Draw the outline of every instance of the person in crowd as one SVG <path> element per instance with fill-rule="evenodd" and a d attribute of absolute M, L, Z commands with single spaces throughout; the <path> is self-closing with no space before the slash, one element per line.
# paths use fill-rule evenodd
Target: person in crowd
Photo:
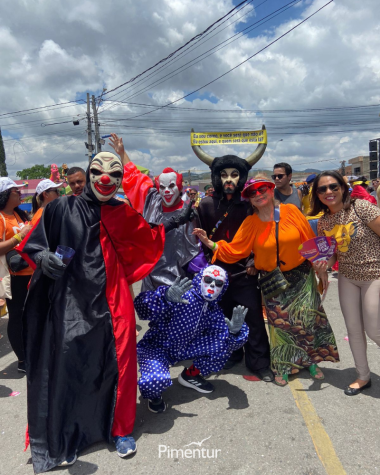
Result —
<path fill-rule="evenodd" d="M 292 179 L 292 167 L 287 163 L 282 162 L 274 165 L 272 178 L 275 184 L 275 188 L 274 195 L 275 199 L 281 203 L 293 204 L 300 210 L 302 210 L 302 194 L 300 190 L 290 184 Z"/>
<path fill-rule="evenodd" d="M 380 179 L 378 178 L 374 180 L 372 180 L 372 184 L 373 190 L 370 194 L 377 200 L 377 204 L 379 205 L 379 202 L 377 192 L 378 189 L 380 184 Z"/>
<path fill-rule="evenodd" d="M 154 185 L 148 176 L 140 172 L 130 159 L 125 151 L 122 139 L 115 134 L 111 134 L 110 144 L 121 158 L 124 166 L 124 175 L 122 184 L 124 192 L 133 206 L 151 224 L 164 224 L 166 234 L 165 241 L 165 247 L 162 258 L 158 262 L 153 270 L 142 282 L 142 291 L 154 290 L 161 285 L 172 285 L 177 277 L 190 277 L 193 275 L 188 270 L 191 261 L 198 256 L 200 249 L 198 241 L 192 234 L 195 221 L 194 214 L 191 210 L 191 201 L 187 204 L 181 200 L 182 182 L 182 175 L 169 168 L 165 168 L 161 174 L 155 178 Z"/>
<path fill-rule="evenodd" d="M 368 180 L 365 176 L 361 176 L 354 182 L 353 183 L 353 190 L 351 193 L 351 197 L 354 199 L 360 199 L 368 201 L 373 204 L 377 205 L 377 199 L 368 192 L 368 186 L 370 182 Z"/>
<path fill-rule="evenodd" d="M 56 184 L 49 179 L 45 179 L 38 184 L 36 188 L 36 192 L 32 198 L 32 210 L 33 216 L 31 221 L 32 227 L 36 224 L 40 218 L 44 209 L 48 203 L 58 198 L 59 196 L 58 187 L 62 186 L 62 183 Z"/>
<path fill-rule="evenodd" d="M 78 452 L 99 441 L 114 441 L 118 456 L 125 457 L 136 451 L 136 444 L 131 434 L 135 421 L 137 380 L 136 329 L 133 303 L 128 286 L 142 279 L 151 271 L 161 255 L 164 247 L 164 230 L 162 226 L 152 228 L 131 206 L 113 198 L 122 182 L 123 168 L 120 158 L 110 152 L 101 152 L 93 158 L 87 171 L 85 188 L 80 195 L 52 201 L 46 207 L 36 227 L 20 245 L 17 251 L 35 267 L 25 306 L 24 317 L 28 389 L 27 399 L 29 436 L 35 473 L 41 473 L 61 464 L 70 465 L 76 461 Z M 58 246 L 66 246 L 76 251 L 71 261 L 65 263 L 64 249 L 59 251 L 62 261 L 54 252 Z"/>
<path fill-rule="evenodd" d="M 21 191 L 18 189 L 24 185 L 17 185 L 14 181 L 7 177 L 2 177 L 0 180 L 0 247 L 0 255 L 5 255 L 12 251 L 22 241 L 32 228 L 31 224 L 28 224 L 29 218 L 25 212 L 18 207 L 21 205 Z M 12 298 L 7 298 L 6 301 L 9 315 L 9 319 L 7 331 L 10 344 L 18 359 L 18 371 L 25 374 L 25 356 L 22 335 L 22 316 L 24 304 L 27 293 L 27 286 L 33 271 L 30 266 L 26 265 L 23 269 L 16 272 L 9 271 L 11 275 L 11 290 Z"/>
<path fill-rule="evenodd" d="M 310 174 L 306 179 L 306 185 L 303 185 L 300 189 L 303 197 L 302 200 L 302 210 L 314 232 L 317 236 L 317 226 L 318 220 L 322 214 L 321 212 L 318 216 L 313 216 L 309 215 L 311 208 L 311 195 L 312 191 L 313 183 L 316 177 L 316 174 Z"/>
<path fill-rule="evenodd" d="M 67 181 L 72 191 L 74 196 L 79 196 L 83 191 L 86 184 L 86 173 L 82 168 L 78 167 L 71 167 L 67 172 Z"/>
<path fill-rule="evenodd" d="M 190 195 L 190 188 L 187 188 L 183 193 L 181 197 L 182 201 L 187 202 L 189 202 L 190 198 L 189 193 Z"/>
<path fill-rule="evenodd" d="M 285 386 L 293 369 L 307 368 L 313 378 L 320 380 L 325 377 L 317 364 L 322 361 L 338 362 L 339 358 L 334 335 L 326 314 L 322 306 L 312 265 L 302 257 L 298 250 L 302 243 L 314 237 L 314 233 L 303 214 L 292 204 L 281 204 L 276 208 L 279 217 L 278 232 L 276 233 L 274 191 L 275 185 L 270 181 L 260 178 L 253 178 L 246 183 L 242 195 L 252 206 L 254 214 L 247 217 L 230 243 L 224 240 L 216 242 L 208 238 L 206 232 L 200 229 L 194 231 L 206 246 L 214 251 L 213 261 L 217 260 L 222 262 L 233 263 L 254 253 L 256 269 L 264 276 L 279 266 L 289 286 L 275 297 L 264 298 L 269 328 L 271 351 L 271 363 L 277 374 L 274 382 L 280 386 Z"/>
<path fill-rule="evenodd" d="M 212 184 L 209 184 L 204 187 L 205 195 L 206 196 L 212 196 L 214 192 L 214 188 Z"/>
<path fill-rule="evenodd" d="M 211 177 L 214 189 L 214 194 L 203 199 L 197 209 L 201 226 L 209 238 L 231 242 L 243 222 L 252 209 L 247 202 L 241 199 L 241 192 L 247 179 L 249 170 L 262 157 L 266 148 L 266 144 L 261 144 L 245 160 L 237 156 L 229 155 L 215 158 L 207 154 L 201 147 L 193 146 L 193 150 L 200 160 L 207 164 L 211 170 Z M 273 381 L 274 375 L 270 368 L 270 349 L 263 316 L 261 294 L 258 285 L 258 280 L 251 256 L 245 256 L 241 259 L 228 264 L 218 259 L 215 263 L 226 271 L 229 276 L 229 287 L 219 303 L 226 317 L 231 319 L 234 306 L 241 305 L 248 309 L 246 317 L 246 322 L 249 328 L 249 339 L 245 346 L 233 353 L 224 367 L 227 371 L 244 359 L 247 369 L 265 382 Z M 204 251 L 211 261 L 212 253 L 204 246 Z"/>
<path fill-rule="evenodd" d="M 240 306 L 234 308 L 232 320 L 226 319 L 218 303 L 228 287 L 228 277 L 226 272 L 218 266 L 207 266 L 194 277 L 192 282 L 186 278 L 181 281 L 179 277 L 172 286 L 162 286 L 153 291 L 142 292 L 135 298 L 135 308 L 141 320 L 150 320 L 149 329 L 138 344 L 137 351 L 141 377 L 138 384 L 143 398 L 148 399 L 148 408 L 151 412 L 158 413 L 165 411 L 166 406 L 161 393 L 172 384 L 169 367 L 181 361 L 190 359 L 194 362 L 189 369 L 185 368 L 177 379 L 180 384 L 204 394 L 214 392 L 214 386 L 202 377 L 220 371 L 232 352 L 243 346 L 248 337 L 248 328 L 244 322 L 247 310 Z"/>
<path fill-rule="evenodd" d="M 199 205 L 200 199 L 199 195 L 198 190 L 194 188 L 190 188 L 189 193 L 189 199 L 194 203 L 193 206 L 194 207 L 198 207 Z"/>
<path fill-rule="evenodd" d="M 321 274 L 327 275 L 325 269 L 337 260 L 339 264 L 338 290 L 341 307 L 348 333 L 350 347 L 354 358 L 358 378 L 345 389 L 345 394 L 351 396 L 356 395 L 371 386 L 370 372 L 366 351 L 367 344 L 366 335 L 380 346 L 380 210 L 366 200 L 354 199 L 350 196 L 347 184 L 342 178 L 340 174 L 334 171 L 325 171 L 318 175 L 315 181 L 312 198 L 313 206 L 313 213 L 324 212 L 318 223 L 318 235 L 334 236 L 338 243 L 337 252 L 328 263 L 320 263 L 315 265 L 316 270 Z"/>

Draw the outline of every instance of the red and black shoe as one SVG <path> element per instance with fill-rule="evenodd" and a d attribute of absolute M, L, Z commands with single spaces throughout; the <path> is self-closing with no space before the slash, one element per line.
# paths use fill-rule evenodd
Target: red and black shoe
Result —
<path fill-rule="evenodd" d="M 214 390 L 214 386 L 208 382 L 200 375 L 199 370 L 195 369 L 192 371 L 185 368 L 184 369 L 178 378 L 178 382 L 183 386 L 191 388 L 201 393 L 212 393 Z"/>

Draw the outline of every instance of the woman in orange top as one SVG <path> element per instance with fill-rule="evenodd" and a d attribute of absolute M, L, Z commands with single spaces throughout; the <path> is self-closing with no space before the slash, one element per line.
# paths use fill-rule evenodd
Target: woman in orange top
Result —
<path fill-rule="evenodd" d="M 36 188 L 36 192 L 33 196 L 32 201 L 32 207 L 33 217 L 30 223 L 34 226 L 39 220 L 42 214 L 43 210 L 48 203 L 58 198 L 59 198 L 59 193 L 57 188 L 63 185 L 62 183 L 56 184 L 49 179 L 45 179 L 38 184 Z"/>
<path fill-rule="evenodd" d="M 0 255 L 4 255 L 15 248 L 24 238 L 32 228 L 28 223 L 28 215 L 17 207 L 21 204 L 21 195 L 19 188 L 24 185 L 17 185 L 12 179 L 3 176 L 0 181 Z M 22 316 L 24 304 L 27 293 L 27 286 L 33 271 L 30 266 L 16 273 L 10 272 L 11 276 L 11 285 L 12 299 L 6 298 L 9 316 L 8 328 L 7 329 L 9 341 L 18 359 L 18 372 L 25 372 L 24 351 L 22 333 Z"/>
<path fill-rule="evenodd" d="M 321 303 L 314 272 L 310 263 L 299 254 L 298 248 L 302 243 L 315 236 L 304 215 L 293 204 L 280 204 L 279 245 L 280 268 L 290 285 L 286 290 L 276 297 L 265 299 L 266 310 L 270 332 L 271 358 L 272 367 L 277 373 L 275 383 L 280 386 L 285 386 L 292 369 L 308 368 L 312 377 L 320 380 L 325 377 L 317 364 L 321 361 L 339 361 L 335 338 Z M 248 180 L 242 193 L 242 197 L 249 200 L 255 213 L 245 219 L 232 242 L 221 241 L 215 243 L 208 239 L 205 231 L 196 228 L 194 232 L 206 246 L 215 251 L 213 260 L 218 259 L 227 263 L 234 263 L 254 252 L 255 268 L 263 275 L 274 270 L 277 266 L 277 252 L 274 216 L 274 183 L 262 178 Z"/>

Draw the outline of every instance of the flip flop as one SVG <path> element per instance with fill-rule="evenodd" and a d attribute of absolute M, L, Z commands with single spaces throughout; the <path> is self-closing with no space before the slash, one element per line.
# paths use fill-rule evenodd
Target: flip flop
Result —
<path fill-rule="evenodd" d="M 310 374 L 313 379 L 318 380 L 322 380 L 325 378 L 323 373 L 321 369 L 316 365 L 318 364 L 312 364 L 308 369 Z"/>

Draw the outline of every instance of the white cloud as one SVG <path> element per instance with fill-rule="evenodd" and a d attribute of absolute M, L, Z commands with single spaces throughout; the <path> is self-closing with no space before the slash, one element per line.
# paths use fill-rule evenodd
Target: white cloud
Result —
<path fill-rule="evenodd" d="M 365 116 L 354 110 L 330 114 L 332 126 L 304 129 L 305 125 L 324 125 L 330 120 L 328 114 L 273 114 L 266 110 L 318 108 L 380 103 L 380 27 L 374 14 L 379 0 L 347 0 L 343 3 L 334 2 L 303 25 L 245 64 L 200 92 L 202 99 L 178 102 L 177 106 L 220 110 L 241 108 L 262 110 L 262 117 L 255 114 L 189 112 L 167 108 L 130 121 L 109 123 L 108 119 L 125 119 L 145 113 L 150 109 L 136 106 L 112 106 L 100 114 L 101 129 L 104 134 L 114 131 L 122 135 L 129 154 L 136 162 L 158 172 L 166 165 L 180 164 L 183 169 L 194 167 L 206 169 L 194 155 L 189 145 L 189 129 L 204 130 L 238 130 L 243 127 L 255 129 L 266 123 L 270 145 L 259 166 L 270 167 L 276 162 L 305 163 L 321 168 L 336 167 L 340 160 L 367 153 L 368 140 L 378 135 L 375 127 L 379 112 L 376 108 Z M 72 100 L 88 91 L 99 93 L 105 85 L 109 90 L 141 72 L 170 53 L 231 9 L 233 0 L 141 0 L 116 0 L 106 3 L 99 0 L 66 0 L 30 2 L 15 0 L 2 5 L 0 24 L 0 113 L 25 109 Z M 138 103 L 162 105 L 179 98 L 217 77 L 247 58 L 323 5 L 325 0 L 304 1 L 291 12 L 291 20 L 280 23 L 280 17 L 260 30 L 255 30 L 256 37 L 245 37 L 159 85 L 147 87 L 144 93 L 132 97 L 135 93 L 232 35 L 243 23 L 234 24 L 188 55 L 182 54 L 178 62 L 173 61 L 143 82 L 137 82 L 116 97 Z M 85 105 L 69 106 L 65 108 L 16 117 L 0 117 L 6 149 L 9 172 L 13 176 L 18 169 L 38 163 L 64 162 L 85 166 L 85 120 L 77 127 L 72 126 L 72 118 L 78 114 L 84 118 Z M 252 151 L 244 147 L 211 147 L 206 150 L 215 155 L 234 153 L 245 156 Z M 242 18 L 245 26 L 265 14 L 259 9 Z M 43 127 L 48 121 L 68 123 Z M 20 139 L 27 153 L 13 140 Z M 305 130 L 325 133 L 304 135 Z M 210 97 L 216 98 L 218 103 L 209 102 Z M 288 135 L 297 129 L 300 135 Z"/>

